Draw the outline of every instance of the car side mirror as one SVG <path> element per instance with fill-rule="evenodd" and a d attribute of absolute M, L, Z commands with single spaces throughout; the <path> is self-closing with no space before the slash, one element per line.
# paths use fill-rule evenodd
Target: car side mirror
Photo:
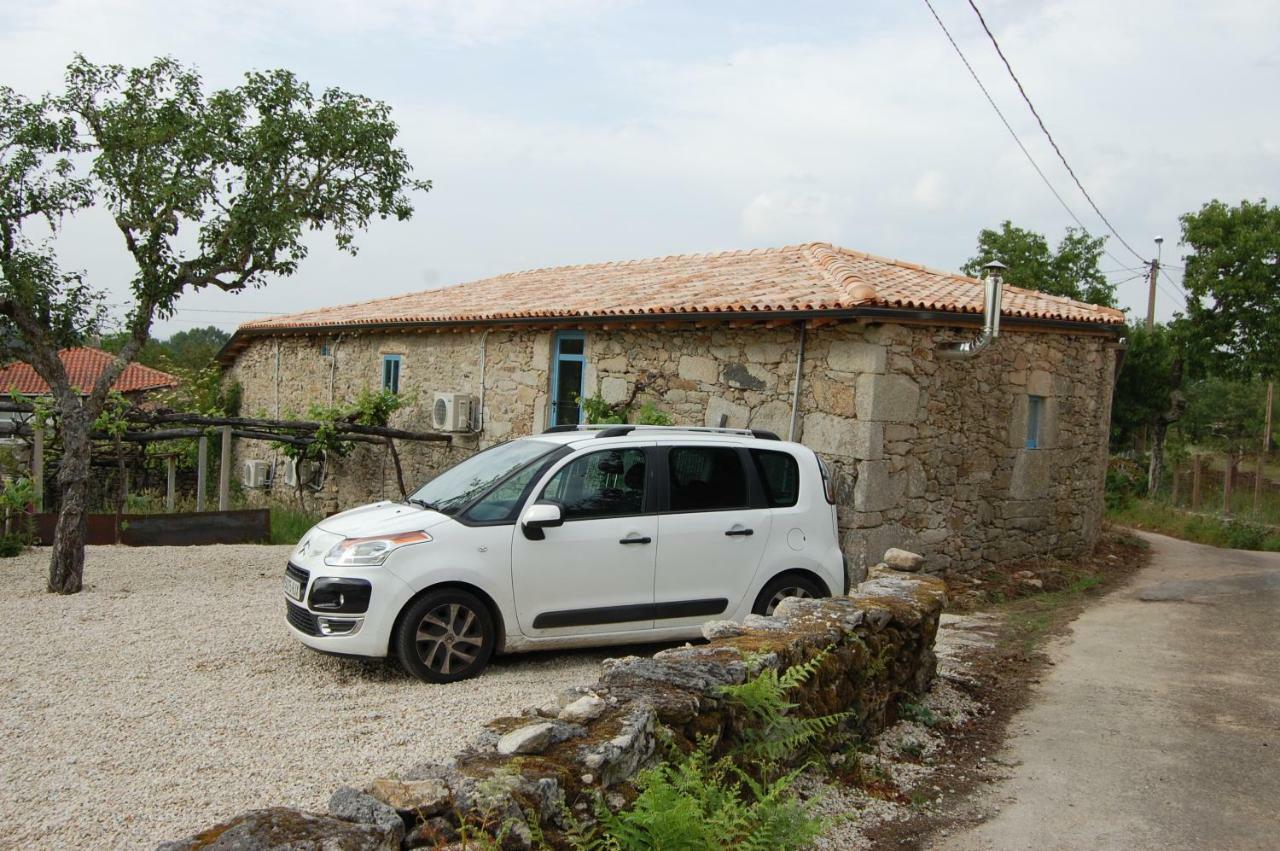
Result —
<path fill-rule="evenodd" d="M 560 505 L 548 502 L 539 502 L 529 507 L 525 512 L 521 521 L 522 530 L 528 540 L 541 540 L 546 539 L 544 529 L 563 525 L 563 517 Z"/>

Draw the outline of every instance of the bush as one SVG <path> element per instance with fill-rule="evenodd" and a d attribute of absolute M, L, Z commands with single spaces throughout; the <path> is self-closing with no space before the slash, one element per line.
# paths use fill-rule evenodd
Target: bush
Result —
<path fill-rule="evenodd" d="M 1106 508 L 1111 511 L 1123 510 L 1145 492 L 1146 483 L 1145 474 L 1140 465 L 1129 459 L 1114 456 L 1109 459 L 1105 482 L 1105 494 Z"/>
<path fill-rule="evenodd" d="M 1234 549 L 1259 550 L 1263 548 L 1263 544 L 1266 537 L 1262 528 L 1252 524 L 1240 522 L 1231 522 L 1226 525 L 1226 545 Z"/>

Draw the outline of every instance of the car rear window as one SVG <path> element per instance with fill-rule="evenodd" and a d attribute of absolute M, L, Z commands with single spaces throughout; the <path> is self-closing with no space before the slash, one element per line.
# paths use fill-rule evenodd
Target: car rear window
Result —
<path fill-rule="evenodd" d="M 770 507 L 777 508 L 794 506 L 798 502 L 799 472 L 796 459 L 788 453 L 769 450 L 752 449 L 751 454 L 764 489 L 767 503 Z"/>
<path fill-rule="evenodd" d="M 749 503 L 747 480 L 741 459 L 736 449 L 729 447 L 702 446 L 698 447 L 674 447 L 669 452 L 670 508 L 673 512 L 709 511 L 747 507 Z"/>

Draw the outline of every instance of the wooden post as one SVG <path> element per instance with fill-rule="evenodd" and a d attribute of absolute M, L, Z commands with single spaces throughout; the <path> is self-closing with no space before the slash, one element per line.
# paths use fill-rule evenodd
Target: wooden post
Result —
<path fill-rule="evenodd" d="M 230 488 L 232 435 L 230 426 L 222 426 L 221 431 L 221 448 L 219 490 L 219 511 L 228 511 L 230 506 Z"/>
<path fill-rule="evenodd" d="M 1255 515 L 1260 514 L 1263 489 L 1265 478 L 1267 454 L 1270 448 L 1270 440 L 1272 424 L 1272 414 L 1274 387 L 1274 382 L 1268 381 L 1265 415 L 1265 423 L 1261 450 L 1258 456 L 1255 475 L 1253 498 L 1253 511 Z"/>
<path fill-rule="evenodd" d="M 44 450 L 44 436 L 43 423 L 33 423 L 32 463 L 33 500 L 36 512 L 43 512 L 44 506 L 43 498 L 44 472 L 43 454 Z"/>
<path fill-rule="evenodd" d="M 176 469 L 176 457 L 171 455 L 166 458 L 167 485 L 166 496 L 166 511 L 173 514 L 175 507 Z"/>
<path fill-rule="evenodd" d="M 196 496 L 196 511 L 202 513 L 205 509 L 207 467 L 208 441 L 206 435 L 201 434 L 198 440 L 197 475 Z"/>
<path fill-rule="evenodd" d="M 1180 485 L 1181 470 L 1179 464 L 1175 463 L 1172 467 L 1172 480 L 1171 503 L 1175 508 L 1178 504 Z"/>
<path fill-rule="evenodd" d="M 1201 508 L 1202 478 L 1203 466 L 1203 460 L 1201 455 L 1197 454 L 1193 456 L 1192 488 L 1191 497 L 1191 509 L 1198 512 Z"/>

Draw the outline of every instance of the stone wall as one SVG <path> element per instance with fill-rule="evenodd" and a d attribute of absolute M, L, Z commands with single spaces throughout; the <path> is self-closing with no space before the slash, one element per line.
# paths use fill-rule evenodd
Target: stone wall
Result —
<path fill-rule="evenodd" d="M 784 600 L 773 617 L 750 616 L 744 623 L 708 623 L 709 644 L 664 650 L 649 658 L 629 657 L 605 662 L 600 679 L 590 687 L 574 688 L 518 716 L 489 721 L 481 734 L 448 765 L 417 765 L 398 777 L 380 779 L 362 788 L 342 787 L 333 794 L 328 817 L 279 807 L 249 813 L 181 841 L 160 846 L 167 851 L 287 847 L 363 849 L 439 847 L 457 839 L 461 823 L 504 832 L 504 847 L 529 848 L 534 840 L 527 822 L 535 820 L 553 846 L 569 815 L 589 820 L 599 796 L 616 809 L 632 798 L 631 779 L 658 758 L 658 730 L 689 747 L 700 737 L 712 737 L 722 753 L 742 742 L 743 716 L 722 695 L 720 687 L 742 683 L 765 668 L 781 670 L 827 652 L 816 674 L 791 695 L 797 713 L 811 717 L 849 711 L 846 728 L 867 738 L 895 722 L 901 703 L 918 698 L 928 687 L 937 665 L 933 649 L 946 589 L 941 579 L 879 569 L 849 597 Z"/>
<path fill-rule="evenodd" d="M 1037 554 L 1071 557 L 1091 545 L 1099 531 L 1115 354 L 1107 336 L 1008 330 L 976 359 L 955 362 L 938 358 L 939 347 L 969 334 L 936 326 L 844 323 L 806 329 L 796 437 L 828 461 L 837 479 L 842 545 L 858 572 L 890 544 L 904 543 L 959 571 Z M 456 390 L 479 396 L 483 345 L 485 424 L 480 435 L 458 435 L 451 446 L 404 446 L 406 477 L 411 486 L 479 447 L 541 430 L 546 420 L 552 331 L 525 331 L 352 335 L 329 341 L 332 357 L 321 356 L 318 337 L 259 338 L 251 343 L 228 374 L 244 386 L 245 413 L 302 413 L 311 404 L 352 399 L 362 389 L 379 387 L 382 353 L 402 354 L 401 388 L 417 401 L 394 419 L 404 428 L 428 428 L 433 391 Z M 763 428 L 788 436 L 800 334 L 797 323 L 773 328 L 755 324 L 701 329 L 685 326 L 648 330 L 587 330 L 585 386 L 611 402 L 626 399 L 637 378 L 649 382 L 638 402 L 653 401 L 679 424 Z M 335 460 L 319 502 L 328 511 L 396 494 L 392 465 L 381 447 L 361 446 L 350 458 Z M 1040 448 L 1026 449 L 1028 396 L 1044 398 Z M 269 451 L 261 444 L 240 448 L 241 457 L 264 457 Z"/>

